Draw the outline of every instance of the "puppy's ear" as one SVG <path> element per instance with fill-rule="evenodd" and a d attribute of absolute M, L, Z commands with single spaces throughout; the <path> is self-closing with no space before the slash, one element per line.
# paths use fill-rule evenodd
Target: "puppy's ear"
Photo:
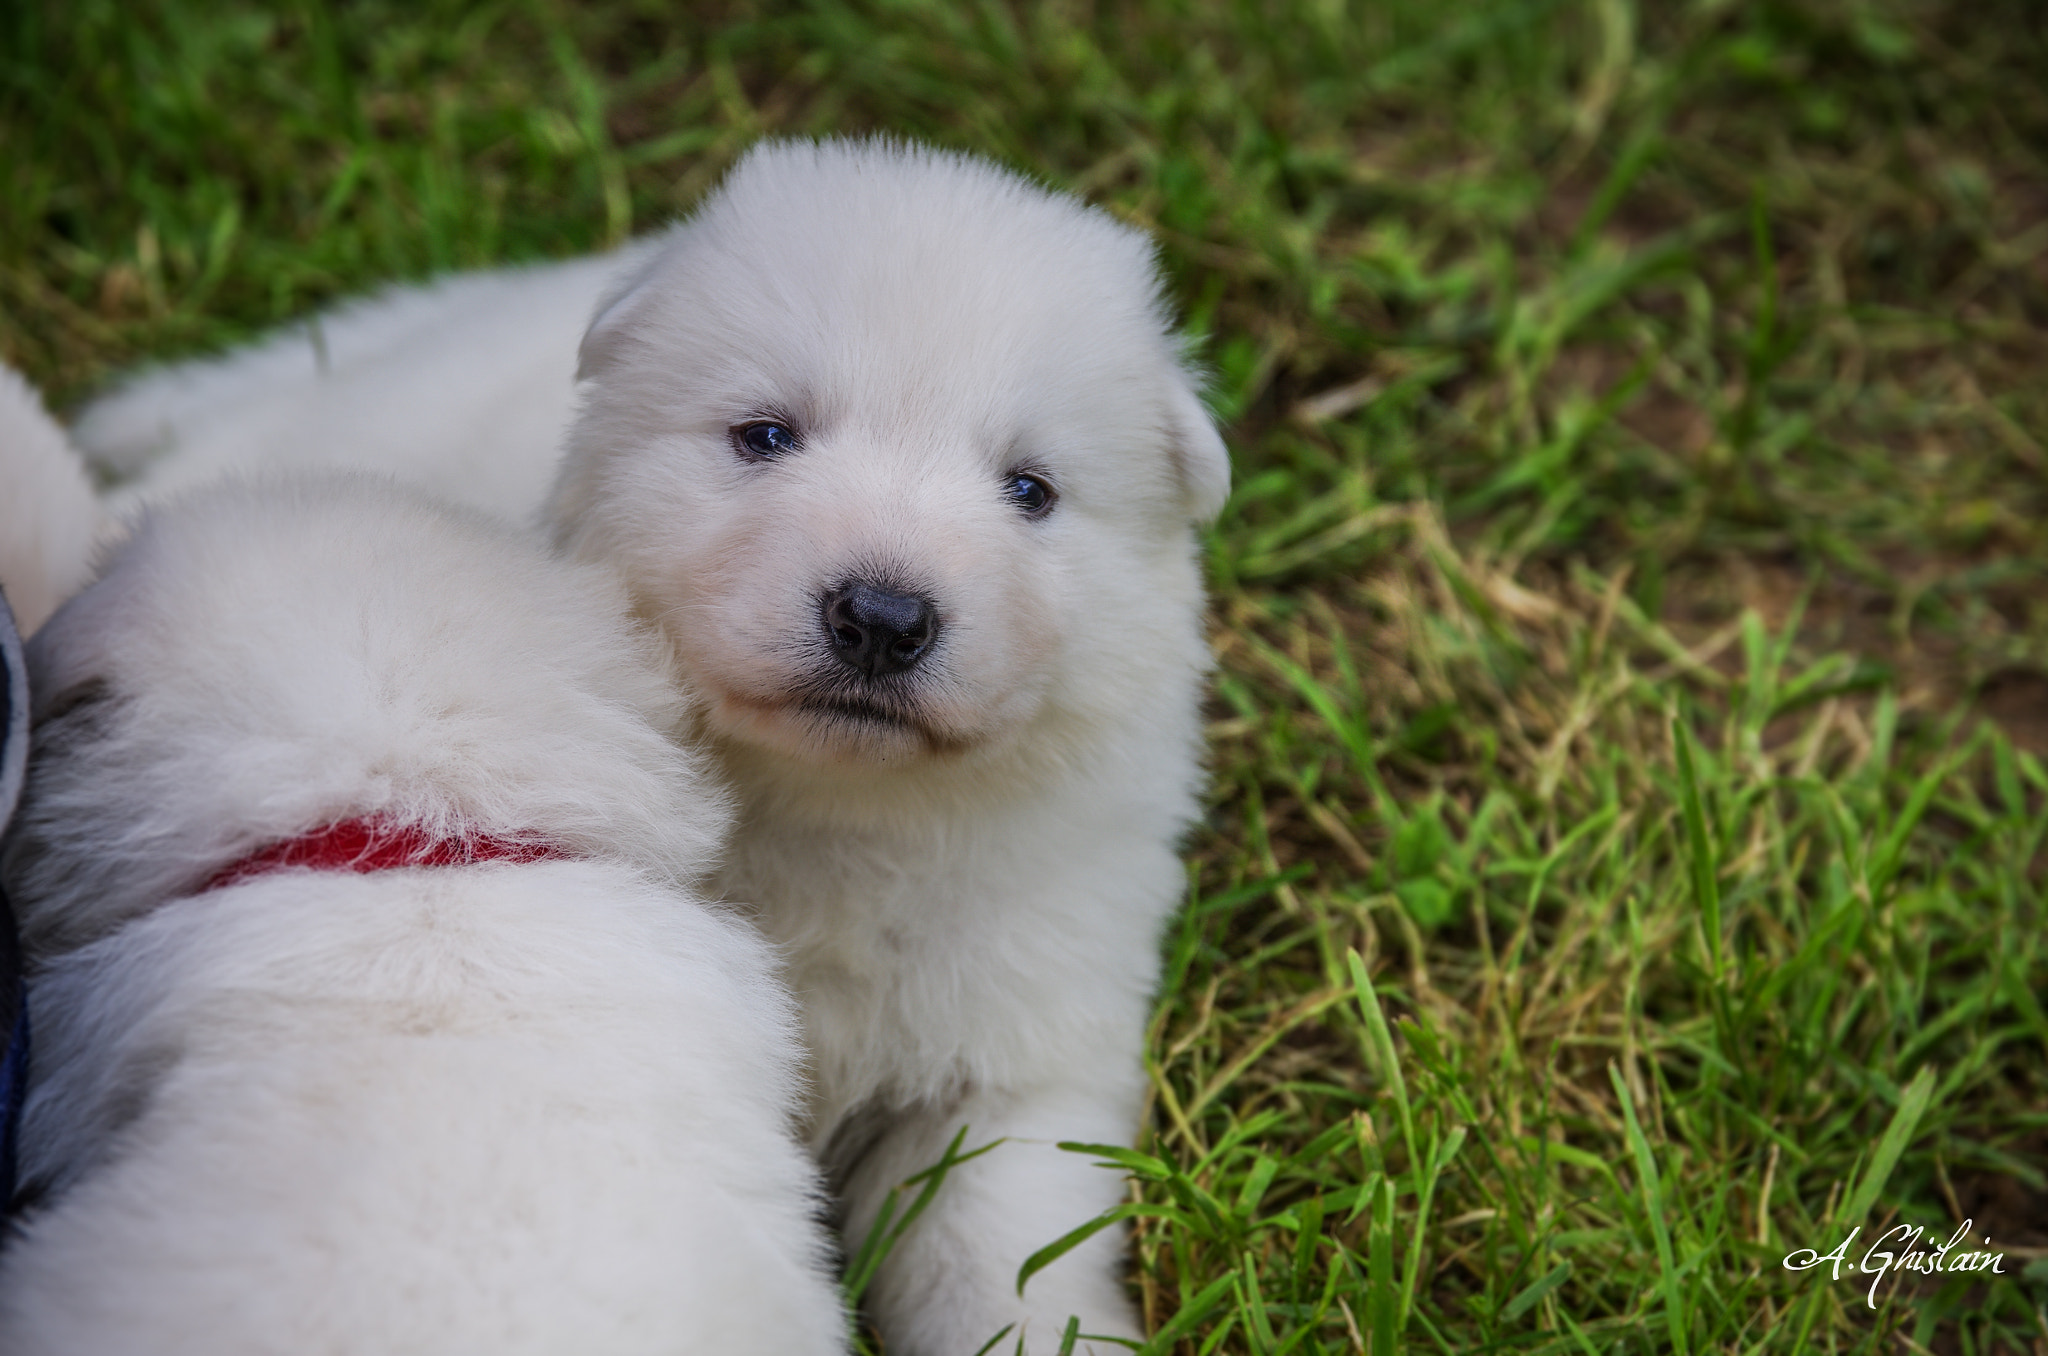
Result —
<path fill-rule="evenodd" d="M 577 381 L 590 379 L 614 363 L 635 334 L 653 291 L 649 284 L 667 258 L 670 248 L 666 241 L 628 264 L 603 296 L 581 342 L 578 354 Z"/>
<path fill-rule="evenodd" d="M 1205 525 L 1219 513 L 1230 493 L 1231 467 L 1228 451 L 1199 395 L 1199 382 L 1194 374 L 1177 365 L 1168 383 L 1167 432 L 1170 452 L 1182 490 L 1183 502 L 1190 520 Z"/>
<path fill-rule="evenodd" d="M 22 636 L 32 635 L 49 615 L 90 577 L 95 539 L 107 524 L 83 459 L 45 407 L 39 395 L 18 373 L 0 364 L 0 586 Z"/>

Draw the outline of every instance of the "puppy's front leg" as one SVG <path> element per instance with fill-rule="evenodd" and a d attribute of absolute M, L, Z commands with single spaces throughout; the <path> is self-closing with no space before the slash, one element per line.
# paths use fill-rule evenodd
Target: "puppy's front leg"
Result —
<path fill-rule="evenodd" d="M 1129 1085 L 1106 1095 L 1100 1086 L 1051 1085 L 1029 1090 L 976 1090 L 947 1107 L 912 1110 L 893 1123 L 854 1171 L 844 1189 L 850 1243 L 865 1237 L 890 1189 L 939 1160 L 961 1125 L 968 1127 L 964 1150 L 1002 1138 L 998 1147 L 952 1170 L 927 1209 L 898 1242 L 867 1291 L 866 1306 L 881 1331 L 888 1356 L 973 1356 L 1004 1325 L 1018 1325 L 992 1350 L 1011 1356 L 1021 1328 L 1026 1353 L 1045 1356 L 1056 1351 L 1070 1316 L 1078 1316 L 1081 1334 L 1138 1338 L 1142 1327 L 1122 1285 L 1125 1230 L 1107 1229 L 1031 1278 L 1022 1297 L 1017 1294 L 1017 1271 L 1033 1252 L 1117 1203 L 1125 1192 L 1121 1175 L 1055 1146 L 1062 1140 L 1124 1144 L 1130 1140 L 1139 1114 L 1136 1083 Z M 1109 1356 L 1123 1347 L 1083 1341 L 1075 1350 Z"/>

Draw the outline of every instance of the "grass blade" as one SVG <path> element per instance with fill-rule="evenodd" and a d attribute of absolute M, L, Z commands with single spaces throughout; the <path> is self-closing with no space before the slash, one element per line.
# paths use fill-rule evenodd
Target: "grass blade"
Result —
<path fill-rule="evenodd" d="M 1626 1137 L 1636 1165 L 1642 1196 L 1642 1205 L 1655 1242 L 1668 1331 L 1674 1350 L 1684 1356 L 1689 1349 L 1683 1301 L 1662 1195 L 1660 1178 L 1651 1147 L 1642 1131 L 1630 1093 L 1617 1067 L 1609 1064 L 1609 1076 L 1623 1111 Z"/>
<path fill-rule="evenodd" d="M 1848 1194 L 1845 1208 L 1835 1217 L 1842 1223 L 1860 1223 L 1872 1208 L 1912 1137 L 1931 1100 L 1936 1083 L 1936 1075 L 1933 1066 L 1923 1066 L 1906 1089 L 1871 1158 L 1853 1190 Z"/>
<path fill-rule="evenodd" d="M 1003 1139 L 994 1140 L 964 1154 L 959 1151 L 970 1129 L 963 1124 L 938 1161 L 891 1190 L 869 1230 L 847 1264 L 841 1282 L 848 1306 L 857 1305 L 877 1270 L 901 1237 L 931 1204 L 951 1170 L 1002 1145 Z M 909 1206 L 898 1215 L 898 1203 L 904 1190 L 914 1186 L 920 1188 Z"/>
<path fill-rule="evenodd" d="M 1394 1278 L 1393 1233 L 1394 1190 L 1391 1182 L 1383 1179 L 1374 1205 L 1369 1232 L 1368 1257 L 1369 1282 L 1368 1305 L 1369 1323 L 1372 1336 L 1372 1356 L 1393 1356 L 1400 1323 L 1401 1297 Z"/>
<path fill-rule="evenodd" d="M 1384 1015 L 1362 959 L 1355 949 L 1348 952 L 1347 961 L 1358 1006 L 1365 1021 L 1378 1073 L 1395 1102 L 1412 1171 L 1420 1171 L 1420 1161 L 1417 1156 L 1413 1121 L 1407 1088 Z"/>
<path fill-rule="evenodd" d="M 1572 1263 L 1567 1259 L 1521 1291 L 1504 1307 L 1499 1316 L 1501 1322 L 1511 1323 L 1517 1320 L 1563 1283 L 1572 1273 Z"/>
<path fill-rule="evenodd" d="M 1723 955 L 1721 901 L 1716 855 L 1708 832 L 1697 770 L 1694 742 L 1689 726 L 1681 715 L 1672 719 L 1673 744 L 1680 785 L 1682 813 L 1688 858 L 1690 863 L 1693 893 L 1709 955 L 1710 972 L 1718 984 L 1723 975 Z"/>

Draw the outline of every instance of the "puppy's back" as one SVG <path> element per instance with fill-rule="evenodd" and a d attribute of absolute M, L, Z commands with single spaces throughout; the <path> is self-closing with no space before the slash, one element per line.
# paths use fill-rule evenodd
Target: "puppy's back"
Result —
<path fill-rule="evenodd" d="M 6 867 L 42 966 L 32 991 L 41 1042 L 24 1138 L 24 1173 L 41 1202 L 0 1260 L 0 1329 L 7 1352 L 89 1353 L 828 1352 L 844 1346 L 817 1225 L 815 1176 L 789 1127 L 797 1090 L 795 1022 L 768 948 L 748 925 L 691 894 L 726 824 L 722 797 L 664 732 L 681 714 L 658 654 L 625 619 L 609 577 L 556 565 L 518 534 L 359 478 L 221 490 L 152 518 L 31 646 L 42 741 Z M 370 872 L 286 870 L 208 887 L 257 846 L 363 816 L 435 833 L 533 837 L 563 857 Z"/>
<path fill-rule="evenodd" d="M 40 955 L 71 948 L 259 847 L 349 816 L 378 815 L 433 831 L 544 835 L 568 849 L 625 857 L 681 880 L 702 873 L 719 849 L 729 812 L 698 758 L 666 738 L 683 714 L 663 650 L 626 617 L 623 595 L 610 573 L 555 562 L 523 533 L 366 474 L 220 485 L 144 517 L 88 590 L 63 607 L 29 645 L 38 759 L 3 868 L 21 890 L 27 945 Z"/>
<path fill-rule="evenodd" d="M 99 1147 L 50 1184 L 51 1200 L 0 1265 L 0 1324 L 9 1352 L 173 1356 L 243 1353 L 823 1353 L 841 1349 L 842 1325 L 816 1234 L 811 1169 L 788 1135 L 794 1025 L 764 945 L 736 920 L 688 905 L 630 868 L 586 861 L 375 873 L 290 873 L 171 903 L 60 960 L 35 988 L 50 1074 L 30 1104 L 31 1169 L 49 1174 L 54 1153 Z"/>

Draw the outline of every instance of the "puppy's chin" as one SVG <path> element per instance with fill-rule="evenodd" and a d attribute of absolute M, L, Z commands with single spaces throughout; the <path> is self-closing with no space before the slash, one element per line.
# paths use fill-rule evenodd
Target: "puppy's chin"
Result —
<path fill-rule="evenodd" d="M 797 761 L 814 764 L 861 765 L 893 765 L 959 757 L 985 742 L 976 735 L 953 731 L 928 718 L 851 697 L 795 695 L 768 697 L 720 691 L 712 693 L 704 717 L 715 734 Z"/>

